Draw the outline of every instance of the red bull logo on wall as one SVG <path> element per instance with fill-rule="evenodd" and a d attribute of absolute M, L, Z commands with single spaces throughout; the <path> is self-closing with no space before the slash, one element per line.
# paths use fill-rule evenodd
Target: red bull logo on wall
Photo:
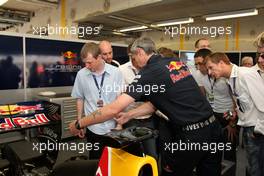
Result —
<path fill-rule="evenodd" d="M 168 69 L 170 73 L 170 77 L 173 82 L 174 83 L 178 81 L 191 75 L 190 71 L 189 70 L 186 65 L 182 62 L 178 61 L 171 61 L 168 66 L 167 64 L 166 66 Z"/>
<path fill-rule="evenodd" d="M 65 64 L 72 65 L 77 65 L 78 64 L 77 57 L 78 56 L 77 53 L 75 53 L 71 51 L 67 51 L 63 53 L 62 52 L 63 59 L 64 57 Z"/>
<path fill-rule="evenodd" d="M 63 57 L 68 59 L 72 59 L 77 58 L 77 53 L 73 53 L 72 51 L 67 51 L 63 53 Z"/>

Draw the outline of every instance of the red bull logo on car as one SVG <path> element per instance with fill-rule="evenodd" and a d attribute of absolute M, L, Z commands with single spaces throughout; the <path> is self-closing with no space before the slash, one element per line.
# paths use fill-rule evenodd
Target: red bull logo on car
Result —
<path fill-rule="evenodd" d="M 44 124 L 49 122 L 49 120 L 43 113 L 41 114 L 35 114 L 34 116 L 28 117 L 23 117 L 7 118 L 1 119 L 4 121 L 0 121 L 0 129 L 10 129 L 23 126 L 32 125 L 30 126 L 35 125 Z"/>
<path fill-rule="evenodd" d="M 177 61 L 171 61 L 168 66 L 167 64 L 166 66 L 168 69 L 170 73 L 170 77 L 173 82 L 174 83 L 178 81 L 191 75 L 191 74 L 187 67 L 183 62 Z"/>

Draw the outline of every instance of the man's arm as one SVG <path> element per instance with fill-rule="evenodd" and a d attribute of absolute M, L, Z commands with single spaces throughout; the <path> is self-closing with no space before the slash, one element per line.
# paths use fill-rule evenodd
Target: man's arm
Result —
<path fill-rule="evenodd" d="M 90 125 L 103 122 L 108 120 L 114 117 L 131 103 L 134 102 L 134 99 L 128 95 L 127 94 L 123 94 L 120 96 L 114 101 L 112 103 L 105 106 L 90 114 L 90 115 L 83 118 L 79 120 L 79 124 L 80 128 L 83 128 Z M 75 126 L 76 121 L 73 121 L 73 122 L 69 124 L 69 128 L 73 135 L 74 133 L 75 135 L 79 133 L 79 129 L 78 131 Z"/>
<path fill-rule="evenodd" d="M 241 81 L 247 88 L 251 98 L 254 103 L 254 104 L 259 111 L 263 113 L 264 113 L 264 91 L 263 93 L 264 87 L 264 81 L 257 72 L 256 72 L 255 76 L 248 76 L 242 77 Z"/>
<path fill-rule="evenodd" d="M 136 108 L 131 110 L 127 112 L 123 112 L 119 113 L 116 120 L 119 124 L 123 124 L 134 118 L 141 116 L 152 114 L 154 111 L 155 113 L 156 108 L 152 105 L 153 104 L 149 102 L 145 102 L 145 103 Z"/>
<path fill-rule="evenodd" d="M 82 117 L 83 113 L 84 101 L 81 99 L 77 99 L 77 120 L 80 120 Z"/>

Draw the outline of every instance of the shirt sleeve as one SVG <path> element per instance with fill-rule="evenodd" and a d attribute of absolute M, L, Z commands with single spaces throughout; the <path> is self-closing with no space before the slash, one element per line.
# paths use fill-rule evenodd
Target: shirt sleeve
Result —
<path fill-rule="evenodd" d="M 84 94 L 81 81 L 81 75 L 78 73 L 75 80 L 73 88 L 71 95 L 73 98 L 84 99 Z"/>
<path fill-rule="evenodd" d="M 261 77 L 257 72 L 255 72 L 245 76 L 244 79 L 241 80 L 242 83 L 247 86 L 248 90 L 249 93 L 251 97 L 253 102 L 256 107 L 260 112 L 264 113 L 264 100 L 264 81 Z"/>
<path fill-rule="evenodd" d="M 117 85 L 120 85 L 120 89 L 117 90 L 119 90 L 118 95 L 120 95 L 123 91 L 124 93 L 126 85 L 125 82 L 124 77 L 121 71 L 119 70 L 118 69 L 117 80 Z"/>

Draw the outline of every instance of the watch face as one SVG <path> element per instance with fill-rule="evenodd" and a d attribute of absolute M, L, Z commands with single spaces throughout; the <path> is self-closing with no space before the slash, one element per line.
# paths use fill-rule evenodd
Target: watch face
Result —
<path fill-rule="evenodd" d="M 103 99 L 102 101 L 101 99 L 97 101 L 97 106 L 99 107 L 103 107 L 104 104 Z"/>

